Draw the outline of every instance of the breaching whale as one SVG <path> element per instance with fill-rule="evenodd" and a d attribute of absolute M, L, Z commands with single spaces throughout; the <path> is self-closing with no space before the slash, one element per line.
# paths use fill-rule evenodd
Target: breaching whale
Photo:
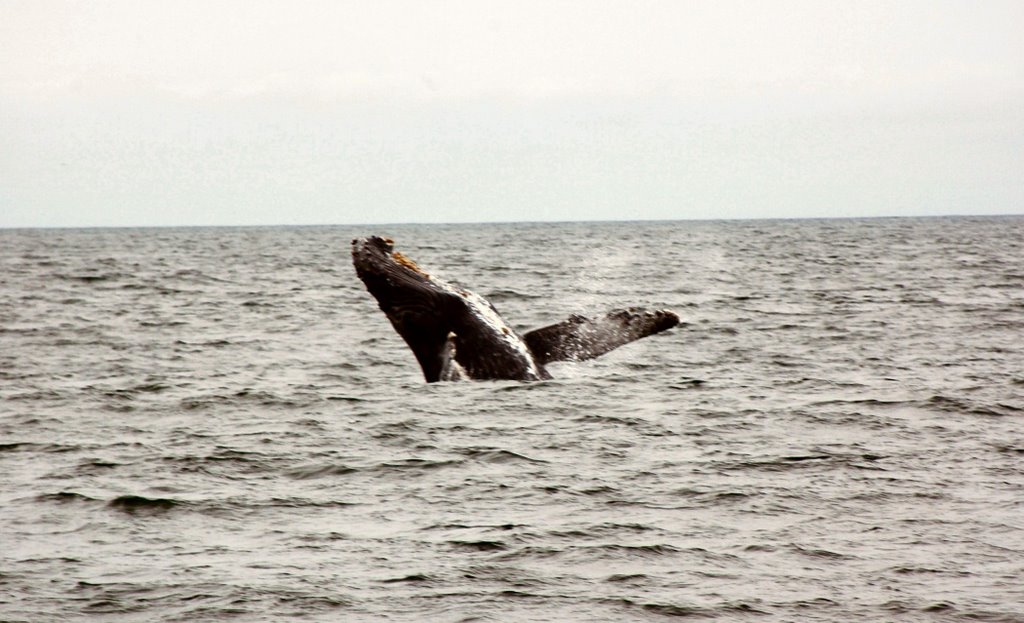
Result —
<path fill-rule="evenodd" d="M 634 308 L 614 310 L 597 319 L 574 315 L 561 322 L 530 331 L 521 336 L 508 325 L 489 301 L 474 292 L 458 287 L 428 273 L 411 260 L 394 249 L 392 240 L 374 236 L 352 240 L 352 256 L 356 272 L 394 327 L 415 354 L 428 383 L 459 379 L 532 381 L 551 378 L 545 367 L 549 362 L 586 360 L 599 356 L 627 343 L 668 329 L 679 324 L 679 317 L 671 311 Z"/>

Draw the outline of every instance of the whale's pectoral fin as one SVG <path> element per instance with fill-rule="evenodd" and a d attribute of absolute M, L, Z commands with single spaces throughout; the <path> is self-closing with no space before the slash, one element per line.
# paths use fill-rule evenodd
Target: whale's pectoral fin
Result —
<path fill-rule="evenodd" d="M 595 358 L 632 341 L 666 330 L 678 324 L 680 319 L 675 313 L 664 310 L 653 311 L 635 308 L 614 310 L 599 318 L 590 318 L 574 315 L 562 322 L 533 330 L 525 334 L 523 338 L 539 365 L 557 361 L 580 361 Z"/>

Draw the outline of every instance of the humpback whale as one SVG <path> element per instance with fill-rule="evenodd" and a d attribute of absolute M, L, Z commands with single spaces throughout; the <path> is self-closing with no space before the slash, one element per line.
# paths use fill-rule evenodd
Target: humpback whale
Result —
<path fill-rule="evenodd" d="M 374 236 L 352 240 L 352 257 L 356 272 L 396 330 L 413 352 L 428 383 L 465 379 L 534 381 L 552 378 L 544 367 L 549 363 L 559 361 L 580 361 L 594 358 L 635 340 L 669 329 L 679 323 L 679 317 L 671 311 L 636 308 L 618 309 L 596 318 L 574 315 L 560 322 L 520 334 L 507 324 L 491 303 L 478 294 L 447 282 L 426 272 L 410 259 L 394 249 L 394 241 Z"/>

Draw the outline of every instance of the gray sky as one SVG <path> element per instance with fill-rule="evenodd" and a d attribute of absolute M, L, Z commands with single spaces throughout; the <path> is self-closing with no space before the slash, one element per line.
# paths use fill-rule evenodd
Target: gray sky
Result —
<path fill-rule="evenodd" d="M 1024 213 L 1024 1 L 947 1 L 556 1 L 374 2 L 225 0 L 196 2 L 0 0 L 0 227 L 51 226 L 262 224 L 797 217 Z"/>

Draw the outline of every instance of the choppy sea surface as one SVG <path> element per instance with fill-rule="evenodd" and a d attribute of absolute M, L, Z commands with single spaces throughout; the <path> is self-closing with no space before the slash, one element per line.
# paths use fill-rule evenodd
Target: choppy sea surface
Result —
<path fill-rule="evenodd" d="M 0 230 L 0 621 L 664 621 L 1024 621 L 1024 217 L 906 219 L 355 227 Z M 521 331 L 579 314 L 635 305 L 673 308 L 687 324 L 588 362 L 551 365 L 554 381 L 425 384 L 414 358 L 353 273 L 349 240 L 368 234 L 388 235 L 423 267 L 485 295 Z"/>

